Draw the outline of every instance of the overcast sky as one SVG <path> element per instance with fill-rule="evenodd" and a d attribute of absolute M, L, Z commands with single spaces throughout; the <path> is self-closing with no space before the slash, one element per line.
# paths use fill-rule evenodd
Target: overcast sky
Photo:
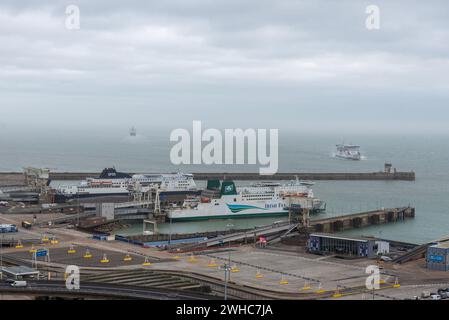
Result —
<path fill-rule="evenodd" d="M 3 126 L 36 123 L 43 126 L 63 120 L 65 125 L 80 126 L 101 125 L 106 122 L 113 125 L 148 127 L 152 126 L 191 127 L 191 120 L 202 120 L 207 127 L 249 127 L 360 131 L 448 132 L 449 60 L 449 3 L 445 1 L 341 0 L 337 1 L 195 0 L 156 1 L 136 0 L 77 0 L 70 1 L 2 0 L 0 4 L 0 122 Z M 66 5 L 80 6 L 80 30 L 70 30 L 65 27 Z M 375 4 L 380 8 L 380 30 L 368 30 L 365 25 L 367 6 Z"/>

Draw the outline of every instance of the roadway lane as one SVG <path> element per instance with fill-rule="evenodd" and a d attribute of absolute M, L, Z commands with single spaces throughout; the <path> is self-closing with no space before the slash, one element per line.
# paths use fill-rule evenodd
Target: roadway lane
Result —
<path fill-rule="evenodd" d="M 59 281 L 28 281 L 27 287 L 13 287 L 8 283 L 4 282 L 0 282 L 0 292 L 5 293 L 16 293 L 21 295 L 34 294 L 58 296 L 89 297 L 127 299 L 172 300 L 210 300 L 215 298 L 206 294 L 165 289 L 158 289 L 110 284 L 98 283 L 81 283 L 79 290 L 68 290 L 65 285 L 65 282 Z"/>

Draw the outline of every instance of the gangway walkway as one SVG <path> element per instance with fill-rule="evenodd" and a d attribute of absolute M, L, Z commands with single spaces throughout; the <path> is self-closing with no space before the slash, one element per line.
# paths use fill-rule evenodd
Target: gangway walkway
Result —
<path fill-rule="evenodd" d="M 276 223 L 266 226 L 259 227 L 252 230 L 248 230 L 244 231 L 216 237 L 197 242 L 198 243 L 182 246 L 182 249 L 187 250 L 192 250 L 198 248 L 205 248 L 219 245 L 236 241 L 241 241 L 247 239 L 254 239 L 260 236 L 267 236 L 275 234 L 294 229 L 299 225 L 295 224 L 291 224 L 287 222 L 279 222 L 281 223 Z"/>

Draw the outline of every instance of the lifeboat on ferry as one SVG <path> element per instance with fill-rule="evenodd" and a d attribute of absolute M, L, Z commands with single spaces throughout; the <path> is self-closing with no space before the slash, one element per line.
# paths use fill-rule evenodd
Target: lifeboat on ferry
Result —
<path fill-rule="evenodd" d="M 201 197 L 201 203 L 210 203 L 211 201 L 211 199 L 207 197 Z"/>

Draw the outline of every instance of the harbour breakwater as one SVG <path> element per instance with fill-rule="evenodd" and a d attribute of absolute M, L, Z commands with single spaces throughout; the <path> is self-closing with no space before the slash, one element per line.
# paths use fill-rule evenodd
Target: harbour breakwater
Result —
<path fill-rule="evenodd" d="M 388 172 L 381 171 L 377 172 L 333 172 L 323 173 L 319 172 L 315 173 L 293 172 L 285 173 L 278 173 L 271 175 L 261 175 L 257 173 L 234 172 L 234 173 L 223 172 L 219 173 L 207 172 L 193 172 L 194 179 L 199 181 L 212 179 L 247 180 L 292 180 L 296 179 L 305 180 L 388 180 L 416 181 L 415 172 L 402 172 L 398 171 Z M 83 180 L 89 177 L 98 177 L 100 172 L 50 172 L 50 180 Z M 7 180 L 9 185 L 23 183 L 23 173 L 15 172 L 2 172 L 0 175 L 0 181 Z M 128 173 L 132 175 L 134 173 Z"/>

